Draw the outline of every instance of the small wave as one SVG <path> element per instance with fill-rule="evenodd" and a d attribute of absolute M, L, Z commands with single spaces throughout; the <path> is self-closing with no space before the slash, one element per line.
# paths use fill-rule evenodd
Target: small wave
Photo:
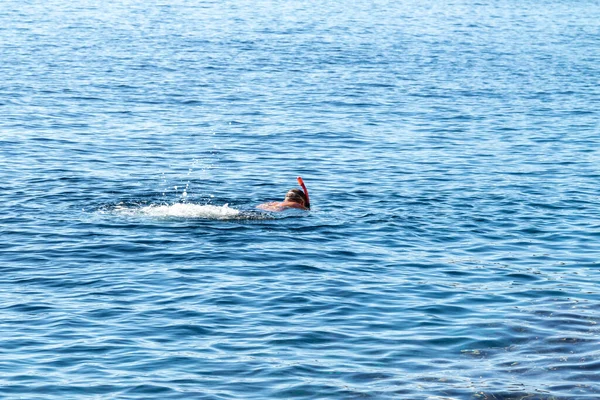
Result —
<path fill-rule="evenodd" d="M 151 205 L 142 207 L 134 208 L 122 205 L 118 205 L 114 208 L 114 212 L 122 215 L 141 216 L 147 216 L 159 218 L 178 218 L 219 219 L 231 219 L 240 217 L 240 211 L 231 207 L 227 204 L 222 206 L 190 204 L 186 203 L 179 203 L 170 205 Z"/>

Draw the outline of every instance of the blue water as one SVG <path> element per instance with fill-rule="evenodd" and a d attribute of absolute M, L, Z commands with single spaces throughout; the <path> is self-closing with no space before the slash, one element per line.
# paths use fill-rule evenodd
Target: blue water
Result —
<path fill-rule="evenodd" d="M 498 1 L 458 0 L 354 1 L 116 1 L 3 0 L 0 9 L 0 399 L 596 399 L 600 397 L 600 126 L 600 3 L 588 0 Z M 262 213 L 254 207 L 262 202 L 281 200 L 300 174 L 308 185 L 313 205 L 311 212 Z"/>

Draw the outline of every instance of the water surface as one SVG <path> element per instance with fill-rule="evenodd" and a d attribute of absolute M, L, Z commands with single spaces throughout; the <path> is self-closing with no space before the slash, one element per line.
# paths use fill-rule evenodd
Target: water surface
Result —
<path fill-rule="evenodd" d="M 238 1 L 212 2 L 119 0 L 107 3 L 9 0 L 0 4 L 0 327 L 0 397 L 27 399 L 269 399 L 371 398 L 376 399 L 598 399 L 600 296 L 599 118 L 600 6 L 594 1 L 551 0 L 525 4 L 515 1 L 384 1 L 332 2 Z M 281 200 L 300 174 L 306 181 L 314 208 L 309 212 L 263 213 L 254 208 L 262 202 Z"/>

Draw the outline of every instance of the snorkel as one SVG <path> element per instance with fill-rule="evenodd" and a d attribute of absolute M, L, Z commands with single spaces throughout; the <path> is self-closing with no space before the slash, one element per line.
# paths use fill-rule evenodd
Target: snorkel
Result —
<path fill-rule="evenodd" d="M 297 180 L 303 191 L 306 197 L 306 208 L 309 209 L 310 209 L 310 204 L 309 195 L 306 187 L 303 180 L 299 175 L 297 178 Z"/>

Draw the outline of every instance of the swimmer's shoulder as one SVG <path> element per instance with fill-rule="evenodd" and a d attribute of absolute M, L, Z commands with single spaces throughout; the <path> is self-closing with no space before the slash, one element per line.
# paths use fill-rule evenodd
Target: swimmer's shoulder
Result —
<path fill-rule="evenodd" d="M 280 203 L 276 202 L 267 202 L 269 203 L 264 203 L 257 206 L 256 208 L 267 211 L 281 211 L 282 208 L 281 207 Z"/>
<path fill-rule="evenodd" d="M 280 206 L 287 208 L 291 208 L 303 210 L 307 210 L 307 208 L 302 205 L 298 203 L 290 202 L 285 202 L 280 204 L 282 205 Z"/>
<path fill-rule="evenodd" d="M 283 211 L 287 209 L 292 209 L 308 210 L 300 204 L 292 202 L 270 202 L 268 203 L 264 203 L 257 206 L 257 208 L 267 211 Z"/>

